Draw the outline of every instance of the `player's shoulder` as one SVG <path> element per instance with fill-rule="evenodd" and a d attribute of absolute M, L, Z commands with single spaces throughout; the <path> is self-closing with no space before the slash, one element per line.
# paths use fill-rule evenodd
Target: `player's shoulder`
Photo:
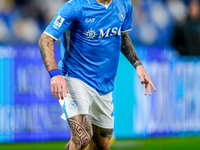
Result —
<path fill-rule="evenodd" d="M 78 15 L 81 9 L 87 1 L 88 0 L 69 0 L 68 2 L 64 3 L 61 7 L 59 11 L 59 13 L 67 14 L 70 12 L 68 11 L 72 11 L 74 14 Z"/>
<path fill-rule="evenodd" d="M 116 2 L 117 2 L 119 6 L 124 6 L 126 10 L 127 9 L 129 8 L 132 7 L 132 1 L 130 0 L 116 0 Z"/>
<path fill-rule="evenodd" d="M 74 7 L 75 8 L 79 8 L 85 5 L 86 4 L 88 4 L 88 1 L 86 0 L 70 0 L 64 4 L 64 5 L 68 6 L 66 5 L 70 5 Z"/>

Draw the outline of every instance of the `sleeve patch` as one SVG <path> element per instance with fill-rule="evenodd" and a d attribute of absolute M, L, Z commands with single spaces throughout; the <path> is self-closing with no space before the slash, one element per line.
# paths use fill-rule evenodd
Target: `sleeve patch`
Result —
<path fill-rule="evenodd" d="M 62 25 L 65 19 L 63 18 L 59 15 L 58 16 L 55 21 L 54 24 L 54 28 L 58 30 Z"/>

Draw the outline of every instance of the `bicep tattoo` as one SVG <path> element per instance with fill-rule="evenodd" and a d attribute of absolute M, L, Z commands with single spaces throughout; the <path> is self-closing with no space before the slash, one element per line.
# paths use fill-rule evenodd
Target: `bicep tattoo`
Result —
<path fill-rule="evenodd" d="M 131 41 L 127 33 L 128 32 L 122 32 L 121 37 L 121 51 L 123 54 L 135 68 L 138 66 L 142 65 L 142 64 L 139 59 L 134 49 Z"/>
<path fill-rule="evenodd" d="M 54 39 L 47 35 L 43 33 L 39 41 L 39 47 L 42 58 L 46 67 L 48 71 L 48 72 L 52 70 L 53 69 L 58 69 L 58 67 L 55 60 L 54 51 L 54 44 L 53 46 Z"/>

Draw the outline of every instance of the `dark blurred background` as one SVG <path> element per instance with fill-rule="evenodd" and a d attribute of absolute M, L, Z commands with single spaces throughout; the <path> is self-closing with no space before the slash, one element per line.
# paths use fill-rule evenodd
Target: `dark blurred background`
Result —
<path fill-rule="evenodd" d="M 135 71 L 128 61 L 121 55 L 116 83 L 116 87 L 113 93 L 115 108 L 115 125 L 114 134 L 116 139 L 150 138 L 159 137 L 189 137 L 200 136 L 200 69 L 200 22 L 199 0 L 132 0 L 133 4 L 133 30 L 129 32 L 133 44 L 149 75 L 155 84 L 157 91 L 151 97 L 143 95 L 143 88 L 137 76 Z M 57 100 L 53 98 L 50 92 L 50 78 L 45 68 L 38 49 L 37 43 L 40 36 L 46 27 L 56 14 L 61 5 L 67 1 L 65 0 L 0 0 L 0 143 L 13 143 L 18 142 L 68 140 L 70 136 L 70 132 L 67 123 L 60 119 L 62 111 Z M 56 60 L 59 60 L 59 40 L 55 45 Z"/>
<path fill-rule="evenodd" d="M 0 21 L 1 25 L 0 32 L 0 42 L 17 43 L 37 43 L 39 37 L 45 28 L 49 23 L 55 15 L 59 7 L 67 0 L 60 0 L 56 1 L 52 0 L 43 0 L 42 2 L 39 0 L 0 0 Z M 134 13 L 133 26 L 133 30 L 130 34 L 134 42 L 138 44 L 153 45 L 169 45 L 172 38 L 173 29 L 176 22 L 183 21 L 187 16 L 188 9 L 187 6 L 187 2 L 179 0 L 133 0 Z M 146 36 L 150 34 L 152 36 Z"/>
<path fill-rule="evenodd" d="M 129 33 L 134 44 L 141 44 L 146 45 L 161 46 L 172 45 L 178 50 L 181 55 L 199 55 L 198 50 L 194 51 L 196 44 L 198 47 L 199 32 L 199 1 L 197 0 L 186 1 L 180 0 L 132 0 L 134 9 L 133 18 L 133 30 Z M 0 31 L 0 42 L 5 43 L 37 43 L 38 39 L 45 28 L 50 22 L 55 15 L 60 6 L 68 0 L 61 0 L 57 1 L 51 0 L 43 0 L 42 3 L 38 0 L 0 0 L 0 22 L 1 26 Z M 187 53 L 187 49 L 192 49 L 192 53 Z M 193 31 L 186 31 L 187 29 L 189 30 L 193 27 Z M 187 44 L 188 40 L 190 44 Z M 196 41 L 192 40 L 196 39 Z"/>

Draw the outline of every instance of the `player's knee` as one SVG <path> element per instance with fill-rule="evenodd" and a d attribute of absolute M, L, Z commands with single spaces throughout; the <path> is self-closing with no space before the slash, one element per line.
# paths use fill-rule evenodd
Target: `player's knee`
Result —
<path fill-rule="evenodd" d="M 110 148 L 110 140 L 109 139 L 104 142 L 99 143 L 96 145 L 98 150 L 109 150 Z"/>
<path fill-rule="evenodd" d="M 74 148 L 75 146 L 75 149 L 79 150 L 83 149 L 89 144 L 91 139 L 93 135 L 92 125 L 90 121 L 89 115 L 80 115 L 72 117 L 69 119 L 68 120 L 71 130 L 71 141 Z"/>
<path fill-rule="evenodd" d="M 87 133 L 85 129 L 82 130 L 79 130 L 78 133 L 80 134 L 75 134 L 73 133 L 71 138 L 71 142 L 72 141 L 74 145 L 77 150 L 81 150 L 85 148 L 90 142 L 93 135 L 93 131 L 92 130 L 88 130 Z"/>
<path fill-rule="evenodd" d="M 71 139 L 71 140 L 73 144 L 76 149 L 77 150 L 81 150 L 86 148 L 90 142 L 91 138 L 92 137 L 87 136 L 89 137 L 85 136 L 87 137 L 76 136 L 72 136 Z"/>
<path fill-rule="evenodd" d="M 110 148 L 110 140 L 112 137 L 113 129 L 109 129 L 97 128 L 100 132 L 100 135 L 98 137 L 99 140 L 96 140 L 96 145 L 99 150 L 109 150 Z"/>

